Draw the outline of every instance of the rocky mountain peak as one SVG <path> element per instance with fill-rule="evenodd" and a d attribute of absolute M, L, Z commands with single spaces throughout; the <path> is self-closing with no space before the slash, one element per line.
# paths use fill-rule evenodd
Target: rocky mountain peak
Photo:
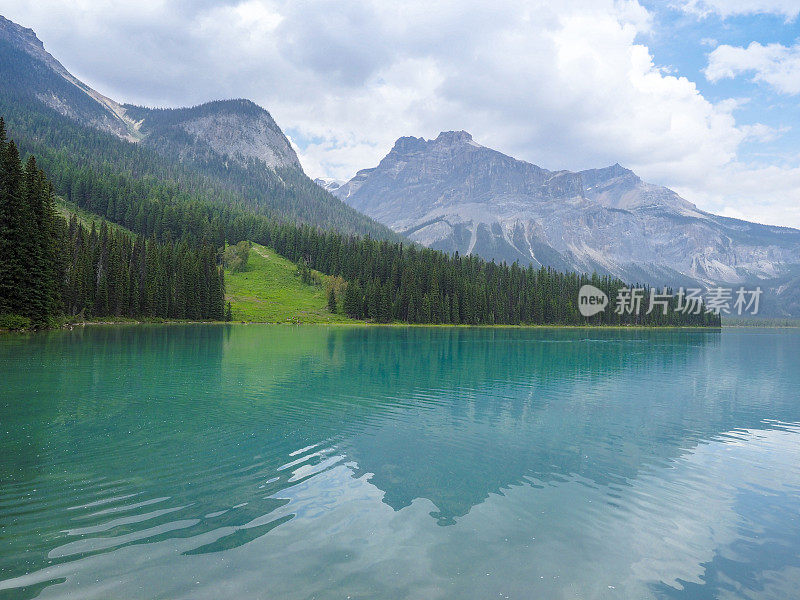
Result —
<path fill-rule="evenodd" d="M 438 144 L 455 145 L 460 145 L 473 142 L 472 135 L 466 131 L 460 130 L 462 131 L 451 131 L 441 132 L 434 141 Z"/>
<path fill-rule="evenodd" d="M 314 183 L 315 183 L 324 189 L 330 192 L 333 192 L 342 186 L 346 182 L 341 180 L 334 179 L 334 178 L 321 177 L 314 179 Z"/>
<path fill-rule="evenodd" d="M 701 211 L 668 188 L 643 181 L 637 174 L 619 164 L 582 171 L 550 171 L 477 144 L 466 131 L 445 131 L 432 141 L 413 137 L 399 138 L 393 150 L 374 168 L 365 170 L 332 192 L 357 209 L 423 245 L 459 254 L 476 254 L 490 259 L 550 266 L 557 269 L 604 273 L 630 280 L 675 285 L 720 282 L 736 282 L 777 276 L 800 262 L 800 231 L 784 235 L 776 229 L 717 217 Z"/>
<path fill-rule="evenodd" d="M 3 60 L 0 64 L 0 86 L 5 84 L 5 90 L 19 97 L 33 98 L 59 113 L 76 121 L 132 141 L 137 141 L 135 124 L 126 118 L 124 109 L 118 104 L 94 90 L 73 76 L 51 55 L 46 51 L 43 44 L 32 29 L 26 28 L 0 16 L 0 43 Z"/>
<path fill-rule="evenodd" d="M 419 152 L 424 152 L 436 149 L 442 150 L 453 149 L 457 149 L 467 145 L 477 147 L 481 147 L 479 144 L 475 143 L 471 134 L 463 130 L 461 131 L 442 131 L 435 139 L 427 140 L 421 137 L 406 136 L 398 138 L 393 147 L 389 155 L 410 155 Z"/>
<path fill-rule="evenodd" d="M 210 148 L 215 153 L 245 162 L 253 158 L 273 168 L 301 168 L 299 160 L 290 143 L 267 110 L 247 99 L 231 99 L 214 101 L 188 108 L 154 109 L 125 105 L 126 110 L 131 117 L 141 122 L 141 130 L 147 137 L 144 141 L 149 144 L 151 136 L 157 140 L 175 139 L 175 132 L 180 131 L 190 135 L 197 147 L 185 153 L 189 156 Z"/>
<path fill-rule="evenodd" d="M 44 63 L 64 78 L 69 75 L 65 68 L 45 50 L 43 42 L 37 36 L 33 29 L 24 27 L 7 19 L 0 15 L 0 41 L 4 41 L 14 48 L 27 54 Z"/>
<path fill-rule="evenodd" d="M 585 196 L 606 207 L 626 210 L 641 207 L 661 207 L 685 215 L 696 213 L 696 206 L 682 198 L 670 189 L 645 182 L 631 170 L 616 163 L 610 167 L 580 171 Z"/>
<path fill-rule="evenodd" d="M 397 139 L 390 153 L 399 154 L 406 154 L 415 152 L 424 149 L 426 143 L 423 137 L 418 138 L 411 136 L 405 136 Z"/>
<path fill-rule="evenodd" d="M 7 19 L 0 14 L 0 37 L 8 40 L 27 45 L 29 44 L 40 48 L 44 47 L 42 41 L 38 38 L 33 29 L 24 27 Z"/>
<path fill-rule="evenodd" d="M 590 189 L 599 185 L 603 185 L 607 184 L 613 180 L 618 180 L 622 178 L 632 181 L 640 181 L 639 177 L 632 171 L 623 167 L 618 163 L 615 164 L 608 167 L 580 171 L 585 188 Z"/>

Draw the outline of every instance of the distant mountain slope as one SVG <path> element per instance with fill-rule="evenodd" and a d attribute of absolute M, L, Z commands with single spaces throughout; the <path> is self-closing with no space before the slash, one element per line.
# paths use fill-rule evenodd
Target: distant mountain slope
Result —
<path fill-rule="evenodd" d="M 302 169 L 298 158 L 289 141 L 267 111 L 247 99 L 215 101 L 191 108 L 169 109 L 152 109 L 128 105 L 124 106 L 125 114 L 136 121 L 144 144 L 164 154 L 175 156 L 184 161 L 199 162 L 213 160 L 221 156 L 236 160 L 246 166 L 249 161 L 258 161 L 271 168 L 287 168 Z"/>
<path fill-rule="evenodd" d="M 134 176 L 167 179 L 206 197 L 247 206 L 272 218 L 315 225 L 323 228 L 386 239 L 398 239 L 391 230 L 356 211 L 314 184 L 303 172 L 299 161 L 287 138 L 266 110 L 247 100 L 214 101 L 193 108 L 171 109 L 153 109 L 120 104 L 100 94 L 73 76 L 47 52 L 33 31 L 0 17 L 0 114 L 6 118 L 9 129 L 24 149 L 37 152 L 46 165 L 50 156 L 64 151 L 75 165 L 126 171 Z"/>
<path fill-rule="evenodd" d="M 550 171 L 477 144 L 467 132 L 443 132 L 434 140 L 409 137 L 400 138 L 376 168 L 360 170 L 352 180 L 334 190 L 334 194 L 355 208 L 424 245 L 446 251 L 480 255 L 484 258 L 550 266 L 560 269 L 606 273 L 628 280 L 655 284 L 690 285 L 765 283 L 779 296 L 785 279 L 800 265 L 800 230 L 761 225 L 705 213 L 667 188 L 649 184 L 619 165 L 579 172 Z"/>

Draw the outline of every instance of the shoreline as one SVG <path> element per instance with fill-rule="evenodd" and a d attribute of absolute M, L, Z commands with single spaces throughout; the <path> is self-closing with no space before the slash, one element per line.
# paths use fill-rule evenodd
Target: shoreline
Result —
<path fill-rule="evenodd" d="M 425 328 L 542 329 L 626 330 L 687 330 L 708 331 L 762 329 L 800 329 L 800 325 L 759 323 L 747 324 L 723 324 L 719 327 L 675 325 L 656 326 L 650 325 L 634 325 L 546 324 L 442 324 L 406 323 L 402 322 L 382 323 L 367 321 L 333 322 L 315 321 L 211 321 L 156 319 L 150 320 L 116 319 L 114 320 L 93 320 L 69 322 L 55 327 L 38 329 L 22 329 L 18 330 L 0 329 L 0 334 L 26 334 L 57 331 L 88 327 L 206 325 L 238 325 L 254 325 L 324 327 L 372 327 L 395 328 Z"/>
<path fill-rule="evenodd" d="M 714 327 L 672 325 L 668 326 L 630 325 L 581 325 L 559 324 L 477 324 L 432 324 L 396 322 L 392 323 L 358 322 L 299 322 L 281 321 L 277 322 L 257 321 L 200 321 L 166 320 L 99 320 L 67 323 L 57 327 L 38 329 L 28 329 L 16 330 L 0 329 L 0 334 L 27 334 L 48 332 L 88 327 L 111 327 L 199 325 L 212 325 L 219 326 L 232 325 L 241 326 L 248 325 L 265 326 L 344 327 L 420 328 L 499 329 L 565 329 L 588 330 L 672 330 L 717 331 L 724 329 L 754 329 L 758 328 L 781 329 L 789 329 L 794 328 L 789 326 L 740 326 L 742 325 Z"/>

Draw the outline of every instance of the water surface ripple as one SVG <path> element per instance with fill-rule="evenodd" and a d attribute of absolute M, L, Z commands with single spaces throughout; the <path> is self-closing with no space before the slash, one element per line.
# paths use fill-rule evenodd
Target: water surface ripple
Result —
<path fill-rule="evenodd" d="M 113 327 L 0 337 L 0 598 L 695 598 L 792 598 L 800 587 L 800 338 L 798 330 L 644 331 L 243 326 Z"/>

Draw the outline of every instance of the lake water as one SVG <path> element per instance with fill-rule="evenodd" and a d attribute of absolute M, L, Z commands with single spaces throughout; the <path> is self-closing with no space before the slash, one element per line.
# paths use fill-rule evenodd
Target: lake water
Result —
<path fill-rule="evenodd" d="M 184 325 L 93 328 L 0 338 L 0 598 L 164 599 L 279 598 L 547 598 L 797 598 L 800 587 L 800 332 L 788 330 L 633 331 Z"/>

